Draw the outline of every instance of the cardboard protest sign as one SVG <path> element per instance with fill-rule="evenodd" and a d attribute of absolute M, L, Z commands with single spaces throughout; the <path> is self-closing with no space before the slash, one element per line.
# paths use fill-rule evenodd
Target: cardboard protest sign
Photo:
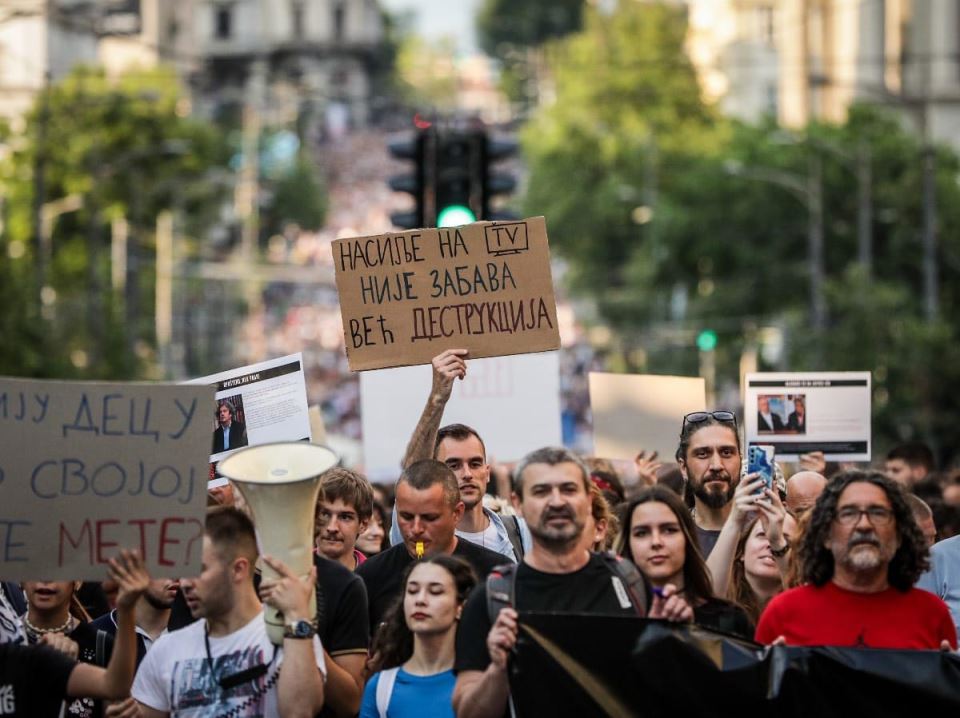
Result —
<path fill-rule="evenodd" d="M 519 459 L 534 447 L 561 445 L 559 358 L 556 352 L 470 359 L 465 380 L 455 382 L 441 424 L 462 423 L 477 429 L 483 438 L 489 458 L 507 462 Z M 392 482 L 397 479 L 405 449 L 431 390 L 432 367 L 416 366 L 364 372 L 360 375 L 361 411 L 365 473 L 372 482 Z"/>
<path fill-rule="evenodd" d="M 334 241 L 332 247 L 348 361 L 352 371 L 429 363 L 431 358 L 447 347 L 466 348 L 474 358 L 556 350 L 560 344 L 544 217 L 514 222 L 482 222 L 454 228 L 427 229 Z"/>
<path fill-rule="evenodd" d="M 104 580 L 107 560 L 123 548 L 139 549 L 152 576 L 188 576 L 200 574 L 210 433 L 203 409 L 212 402 L 213 389 L 199 386 L 59 382 L 0 378 L 0 513 L 0 578 L 15 580 Z"/>
<path fill-rule="evenodd" d="M 220 461 L 241 448 L 274 442 L 316 440 L 312 437 L 313 423 L 309 413 L 302 354 L 298 353 L 229 370 L 189 381 L 190 385 L 209 385 L 215 389 L 215 399 L 203 413 L 204 417 L 210 416 L 210 480 L 208 489 L 226 484 L 227 480 L 219 476 L 216 467 Z"/>
<path fill-rule="evenodd" d="M 656 450 L 661 461 L 672 461 L 677 447 L 683 417 L 688 413 L 705 410 L 705 379 L 688 377 L 617 374 L 591 372 L 589 376 L 589 389 L 594 432 L 594 453 L 598 456 L 613 459 L 633 459 L 641 449 L 649 453 Z"/>
<path fill-rule="evenodd" d="M 777 460 L 796 460 L 802 454 L 821 450 L 830 461 L 871 461 L 871 372 L 806 372 L 776 373 L 748 373 L 744 380 L 744 422 L 747 443 L 774 445 Z"/>

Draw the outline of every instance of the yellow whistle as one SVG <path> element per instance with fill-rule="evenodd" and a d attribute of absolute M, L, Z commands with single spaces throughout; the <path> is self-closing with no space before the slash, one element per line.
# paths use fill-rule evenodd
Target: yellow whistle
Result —
<path fill-rule="evenodd" d="M 423 542 L 416 542 L 416 555 L 417 559 L 422 559 L 424 554 L 424 546 Z"/>

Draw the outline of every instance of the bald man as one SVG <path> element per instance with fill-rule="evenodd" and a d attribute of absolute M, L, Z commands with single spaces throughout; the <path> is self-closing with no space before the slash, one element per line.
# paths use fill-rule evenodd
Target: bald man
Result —
<path fill-rule="evenodd" d="M 790 477 L 786 484 L 786 508 L 797 519 L 813 506 L 827 484 L 825 477 L 818 473 L 811 471 L 801 471 Z"/>

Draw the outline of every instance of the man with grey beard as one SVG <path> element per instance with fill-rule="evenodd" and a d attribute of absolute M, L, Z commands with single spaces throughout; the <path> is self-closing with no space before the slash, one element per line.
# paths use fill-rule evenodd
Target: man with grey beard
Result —
<path fill-rule="evenodd" d="M 799 547 L 803 585 L 774 597 L 761 615 L 756 632 L 757 642 L 893 649 L 957 649 L 957 633 L 945 603 L 934 594 L 912 587 L 929 563 L 926 543 L 899 485 L 877 472 L 847 471 L 834 477 L 814 504 L 809 524 Z"/>

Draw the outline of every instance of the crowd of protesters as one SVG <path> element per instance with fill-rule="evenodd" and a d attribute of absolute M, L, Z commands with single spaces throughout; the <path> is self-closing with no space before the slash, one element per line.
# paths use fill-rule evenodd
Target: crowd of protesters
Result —
<path fill-rule="evenodd" d="M 816 452 L 804 456 L 792 474 L 778 470 L 771 484 L 746 469 L 737 417 L 727 410 L 696 412 L 683 417 L 674 464 L 662 463 L 638 441 L 637 484 L 626 485 L 614 464 L 558 447 L 536 448 L 511 467 L 491 467 L 480 429 L 441 423 L 454 381 L 467 375 L 467 352 L 448 349 L 434 359 L 431 391 L 393 486 L 373 486 L 358 472 L 336 467 L 322 476 L 314 533 L 314 569 L 304 578 L 259 550 L 254 519 L 229 488 L 211 494 L 203 542 L 203 564 L 200 576 L 150 580 L 137 554 L 124 550 L 109 564 L 110 580 L 101 585 L 60 582 L 3 583 L 0 597 L 0 715 L 115 717 L 390 716 L 504 716 L 510 702 L 509 670 L 524 610 L 648 618 L 675 624 L 687 623 L 758 644 L 956 651 L 960 604 L 960 473 L 937 474 L 930 449 L 916 443 L 891 450 L 882 469 L 833 465 Z M 282 646 L 271 644 L 264 620 L 264 603 L 281 611 L 285 622 Z M 261 577 L 262 566 L 270 567 L 279 578 Z"/>

